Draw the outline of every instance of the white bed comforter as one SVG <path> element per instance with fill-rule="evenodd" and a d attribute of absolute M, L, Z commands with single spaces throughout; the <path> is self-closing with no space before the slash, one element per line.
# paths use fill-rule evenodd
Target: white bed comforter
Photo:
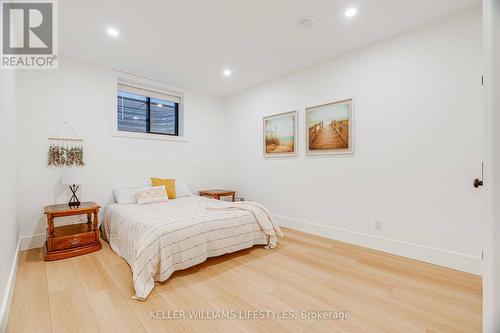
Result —
<path fill-rule="evenodd" d="M 209 257 L 217 256 L 251 247 L 257 244 L 268 244 L 271 238 L 268 225 L 266 235 L 259 224 L 255 215 L 251 211 L 236 209 L 206 209 L 216 207 L 225 208 L 230 206 L 230 203 L 194 196 L 190 196 L 155 204 L 141 205 L 134 204 L 126 205 L 112 204 L 108 206 L 104 214 L 103 229 L 105 236 L 113 250 L 128 262 L 132 271 L 136 299 L 144 300 L 153 289 L 155 281 L 166 281 L 173 272 L 196 265 L 204 261 Z"/>

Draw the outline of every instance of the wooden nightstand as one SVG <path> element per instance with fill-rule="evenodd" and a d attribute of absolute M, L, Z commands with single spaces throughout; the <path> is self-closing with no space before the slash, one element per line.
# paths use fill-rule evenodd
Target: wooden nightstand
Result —
<path fill-rule="evenodd" d="M 44 248 L 45 252 L 45 261 L 57 260 L 76 256 L 100 250 L 102 246 L 99 239 L 98 220 L 98 214 L 100 206 L 92 202 L 83 202 L 77 207 L 71 207 L 67 204 L 52 205 L 44 207 L 44 214 L 47 215 L 47 222 L 48 226 L 46 243 Z M 54 227 L 54 219 L 58 217 L 81 215 L 87 215 L 87 222 L 85 223 L 66 225 L 58 227 Z"/>
<path fill-rule="evenodd" d="M 199 195 L 202 196 L 208 196 L 218 200 L 220 200 L 221 197 L 228 196 L 232 196 L 232 200 L 234 203 L 235 199 L 236 191 L 226 190 L 201 190 L 203 191 L 199 191 Z"/>

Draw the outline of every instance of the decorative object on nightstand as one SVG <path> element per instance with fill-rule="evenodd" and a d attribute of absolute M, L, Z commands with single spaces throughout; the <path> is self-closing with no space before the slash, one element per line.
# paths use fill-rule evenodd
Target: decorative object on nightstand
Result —
<path fill-rule="evenodd" d="M 44 249 L 45 255 L 45 261 L 49 261 L 68 258 L 97 251 L 101 249 L 102 245 L 99 239 L 98 218 L 98 214 L 100 206 L 92 202 L 83 202 L 77 207 L 66 204 L 52 205 L 44 207 L 44 213 L 47 217 L 47 232 L 46 241 Z M 59 217 L 72 216 L 87 215 L 87 223 L 72 224 L 56 227 L 54 225 L 54 219 Z"/>
<path fill-rule="evenodd" d="M 235 199 L 236 191 L 228 190 L 201 190 L 203 191 L 199 191 L 199 195 L 202 196 L 206 196 L 211 197 L 217 200 L 220 200 L 221 197 L 228 196 L 232 196 L 232 200 L 234 203 Z"/>
<path fill-rule="evenodd" d="M 68 204 L 71 207 L 77 207 L 81 204 L 76 194 L 80 186 L 83 182 L 83 172 L 82 168 L 78 167 L 71 167 L 65 169 L 63 174 L 62 181 L 63 185 L 68 185 L 72 193 L 72 195 Z"/>

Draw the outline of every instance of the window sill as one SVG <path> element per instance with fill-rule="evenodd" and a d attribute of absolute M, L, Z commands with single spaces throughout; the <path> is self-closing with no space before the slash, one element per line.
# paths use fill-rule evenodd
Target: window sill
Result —
<path fill-rule="evenodd" d="M 112 137 L 130 138 L 148 140 L 168 141 L 179 142 L 188 142 L 188 138 L 185 136 L 175 136 L 155 134 L 130 132 L 120 131 L 116 130 L 112 132 Z"/>

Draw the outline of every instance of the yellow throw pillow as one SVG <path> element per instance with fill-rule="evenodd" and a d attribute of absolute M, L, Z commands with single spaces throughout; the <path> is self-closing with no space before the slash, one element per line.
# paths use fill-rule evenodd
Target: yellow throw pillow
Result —
<path fill-rule="evenodd" d="M 152 177 L 151 180 L 152 186 L 165 186 L 168 198 L 171 199 L 175 199 L 176 197 L 175 183 L 175 179 L 166 179 L 156 178 Z"/>

